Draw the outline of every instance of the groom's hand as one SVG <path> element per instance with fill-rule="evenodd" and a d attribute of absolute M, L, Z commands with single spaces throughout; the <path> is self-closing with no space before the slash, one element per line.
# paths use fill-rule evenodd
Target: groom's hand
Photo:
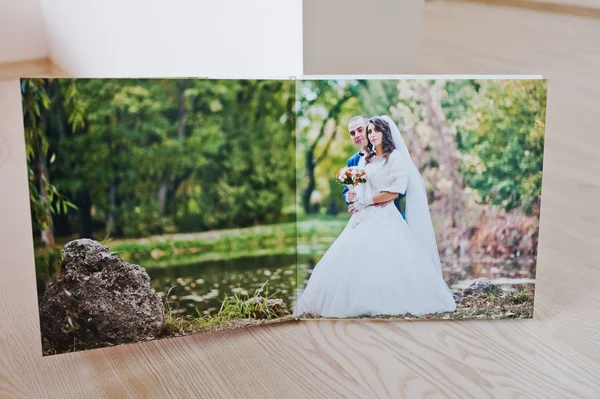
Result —
<path fill-rule="evenodd" d="M 374 206 L 377 207 L 381 207 L 385 206 L 394 201 L 395 200 L 391 200 L 384 202 L 375 204 Z"/>

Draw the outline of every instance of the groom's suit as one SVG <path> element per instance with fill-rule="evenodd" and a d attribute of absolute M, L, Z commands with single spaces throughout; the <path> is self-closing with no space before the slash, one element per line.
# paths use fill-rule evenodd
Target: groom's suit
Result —
<path fill-rule="evenodd" d="M 352 167 L 358 166 L 360 159 L 364 155 L 363 151 L 360 151 L 348 159 L 347 166 Z M 405 220 L 405 216 L 402 212 L 400 204 L 401 199 L 406 195 L 404 194 L 400 194 L 394 201 L 396 207 Z M 344 186 L 343 191 L 343 196 L 346 203 L 349 207 L 350 203 L 346 198 L 346 195 L 348 191 L 348 187 Z"/>

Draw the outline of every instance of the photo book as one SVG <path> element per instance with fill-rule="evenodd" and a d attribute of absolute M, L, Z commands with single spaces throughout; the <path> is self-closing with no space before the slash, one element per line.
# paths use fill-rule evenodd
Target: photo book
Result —
<path fill-rule="evenodd" d="M 547 80 L 537 75 L 387 75 L 379 76 L 308 76 L 280 79 L 170 78 L 158 79 L 22 78 L 21 90 L 42 349 L 48 355 L 261 324 L 321 319 L 387 319 L 400 320 L 527 319 L 533 317 L 542 182 L 547 90 Z"/>

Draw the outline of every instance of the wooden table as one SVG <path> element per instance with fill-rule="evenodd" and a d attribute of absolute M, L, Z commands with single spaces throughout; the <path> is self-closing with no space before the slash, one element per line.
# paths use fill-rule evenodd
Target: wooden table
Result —
<path fill-rule="evenodd" d="M 308 397 L 426 397 L 485 398 L 494 397 L 579 398 L 600 397 L 600 208 L 600 130 L 597 121 L 600 115 L 600 21 L 596 19 L 468 3 L 426 3 L 421 73 L 497 73 L 542 74 L 549 78 L 549 95 L 539 257 L 534 320 L 427 322 L 308 321 L 191 336 L 41 358 L 23 138 L 17 81 L 0 83 L 0 249 L 2 256 L 0 271 L 0 397 L 108 397 Z M 39 73 L 63 73 L 44 63 L 0 66 L 0 76 L 6 78 Z"/>

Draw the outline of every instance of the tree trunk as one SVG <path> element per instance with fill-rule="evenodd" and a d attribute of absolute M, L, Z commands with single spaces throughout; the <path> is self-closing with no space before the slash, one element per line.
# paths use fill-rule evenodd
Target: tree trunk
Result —
<path fill-rule="evenodd" d="M 116 200 L 116 189 L 117 185 L 116 182 L 116 178 L 112 178 L 110 183 L 109 192 L 109 211 L 107 221 L 106 230 L 108 234 L 114 232 L 117 223 L 116 216 L 117 207 Z"/>
<path fill-rule="evenodd" d="M 174 189 L 169 190 L 169 185 L 171 174 L 167 169 L 162 175 L 157 194 L 157 198 L 159 205 L 160 216 L 167 216 L 167 204 L 171 201 L 174 194 L 179 185 L 182 181 L 181 177 L 187 178 L 190 174 L 187 170 L 180 176 L 175 177 Z M 187 113 L 185 105 L 185 91 L 187 87 L 187 82 L 181 80 L 177 85 L 178 94 L 177 92 L 179 114 L 178 116 L 177 135 L 183 144 L 186 138 L 185 125 Z"/>
<path fill-rule="evenodd" d="M 437 155 L 439 164 L 444 166 L 442 170 L 442 177 L 448 180 L 452 183 L 450 190 L 447 197 L 442 200 L 446 203 L 447 210 L 450 214 L 451 218 L 451 227 L 454 228 L 458 226 L 458 215 L 462 207 L 462 197 L 463 183 L 458 169 L 459 161 L 456 151 L 456 141 L 450 130 L 445 118 L 444 112 L 439 103 L 434 102 L 432 90 L 439 90 L 435 87 L 430 87 L 425 89 L 423 94 L 428 122 L 438 134 Z"/>
<path fill-rule="evenodd" d="M 336 121 L 341 111 L 342 106 L 352 97 L 350 93 L 339 99 L 337 103 L 331 108 L 328 115 L 324 120 L 319 134 L 312 144 L 309 147 L 306 154 L 306 171 L 308 179 L 308 184 L 302 195 L 302 202 L 303 208 L 306 214 L 311 213 L 310 200 L 313 192 L 316 186 L 315 170 L 317 165 L 326 158 L 330 147 L 334 140 L 337 132 L 337 127 L 334 125 L 330 136 L 328 139 L 322 152 L 319 156 L 315 158 L 315 155 L 318 144 L 323 137 L 325 137 L 328 122 L 331 120 Z"/>
<path fill-rule="evenodd" d="M 56 80 L 53 82 L 54 86 L 55 109 L 57 117 L 56 120 L 57 125 L 57 129 L 59 133 L 59 142 L 61 142 L 65 139 L 66 135 L 66 130 L 63 105 L 63 100 L 59 84 L 59 80 Z"/>
<path fill-rule="evenodd" d="M 92 205 L 88 189 L 86 186 L 83 190 L 78 193 L 76 200 L 76 204 L 78 208 L 79 212 L 79 234 L 81 238 L 88 238 L 93 239 L 93 226 L 92 222 L 91 209 Z"/>
<path fill-rule="evenodd" d="M 61 236 L 65 237 L 71 235 L 71 231 L 69 223 L 69 219 L 67 214 L 61 212 L 60 214 L 54 215 L 53 220 L 53 228 L 55 236 L 61 237 Z"/>
<path fill-rule="evenodd" d="M 39 189 L 40 201 L 44 205 L 45 213 L 44 218 L 46 222 L 41 232 L 41 241 L 47 246 L 54 248 L 55 244 L 52 221 L 52 215 L 47 188 L 47 185 L 49 181 L 49 172 L 47 166 L 47 157 L 45 152 L 40 148 L 37 158 L 38 162 Z M 40 129 L 45 133 L 47 132 L 48 122 L 48 113 L 44 111 L 41 118 L 40 125 Z"/>
<path fill-rule="evenodd" d="M 38 157 L 39 180 L 40 188 L 40 201 L 44 204 L 45 212 L 45 218 L 47 222 L 41 232 L 41 240 L 46 246 L 53 247 L 55 246 L 54 236 L 52 222 L 52 217 L 46 184 L 49 179 L 49 175 L 46 163 L 46 154 L 40 153 Z"/>
<path fill-rule="evenodd" d="M 316 185 L 315 182 L 315 170 L 314 157 L 314 153 L 310 148 L 306 155 L 306 171 L 308 179 L 308 184 L 302 195 L 302 203 L 305 214 L 309 214 L 311 212 L 310 205 L 310 201 L 311 197 Z"/>
<path fill-rule="evenodd" d="M 185 96 L 186 82 L 181 82 L 177 85 L 178 89 L 178 104 L 179 108 L 178 129 L 178 138 L 184 141 L 185 137 L 185 120 L 186 116 L 185 101 Z"/>
<path fill-rule="evenodd" d="M 54 80 L 51 84 L 51 94 L 54 99 L 54 109 L 56 114 L 56 118 L 55 120 L 57 129 L 59 136 L 58 142 L 59 148 L 59 153 L 63 146 L 66 135 L 66 131 L 63 104 L 63 100 L 60 88 L 59 80 Z M 62 212 L 54 217 L 54 231 L 56 236 L 69 236 L 71 233 L 68 214 L 62 213 Z"/>
<path fill-rule="evenodd" d="M 108 196 L 109 198 L 109 209 L 106 228 L 107 234 L 111 234 L 114 236 L 121 236 L 123 229 L 121 225 L 120 214 L 121 208 L 120 210 L 121 201 L 118 195 L 117 191 L 120 184 L 119 171 L 121 164 L 121 154 L 125 146 L 121 143 L 117 143 L 112 151 L 111 164 L 111 168 L 114 175 L 110 181 Z M 109 120 L 114 130 L 119 124 L 125 128 L 129 128 L 128 119 L 128 113 L 116 112 Z M 107 138 L 109 148 L 111 147 L 114 139 L 110 132 Z"/>
<path fill-rule="evenodd" d="M 161 216 L 165 216 L 166 212 L 166 206 L 168 190 L 169 176 L 168 172 L 165 172 L 162 177 L 160 183 L 157 196 L 159 207 L 159 211 Z"/>

